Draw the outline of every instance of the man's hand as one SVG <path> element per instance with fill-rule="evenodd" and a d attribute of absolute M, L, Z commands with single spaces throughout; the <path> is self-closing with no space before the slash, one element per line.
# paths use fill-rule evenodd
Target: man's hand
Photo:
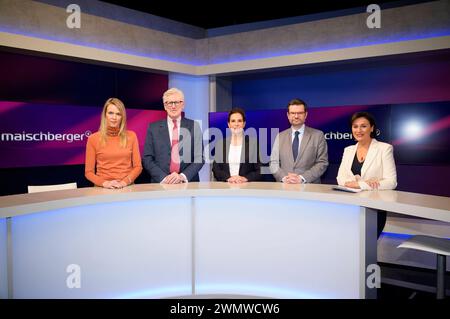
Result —
<path fill-rule="evenodd" d="M 177 184 L 182 183 L 184 179 L 183 178 L 181 175 L 175 172 L 174 172 L 169 175 L 166 176 L 161 183 L 168 184 Z"/>
<path fill-rule="evenodd" d="M 303 183 L 303 181 L 300 175 L 293 173 L 288 173 L 288 175 L 283 178 L 283 182 L 289 184 L 299 184 Z"/>

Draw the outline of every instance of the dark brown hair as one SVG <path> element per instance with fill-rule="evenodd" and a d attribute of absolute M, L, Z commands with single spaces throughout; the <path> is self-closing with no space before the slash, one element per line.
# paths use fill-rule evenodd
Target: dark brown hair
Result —
<path fill-rule="evenodd" d="M 376 136 L 376 129 L 377 131 L 376 123 L 374 118 L 370 113 L 366 112 L 357 112 L 353 114 L 350 121 L 350 128 L 352 128 L 353 122 L 358 119 L 360 118 L 364 118 L 368 120 L 370 124 L 371 127 L 374 127 L 373 132 L 371 132 L 370 136 L 371 138 L 375 138 Z"/>
<path fill-rule="evenodd" d="M 306 102 L 303 101 L 303 100 L 297 98 L 290 100 L 287 106 L 288 110 L 289 113 L 289 109 L 291 105 L 304 105 L 304 111 L 307 112 L 307 106 Z"/>
<path fill-rule="evenodd" d="M 247 122 L 246 121 L 245 111 L 242 109 L 238 107 L 235 107 L 231 109 L 228 114 L 228 124 L 230 121 L 231 115 L 237 113 L 241 114 L 242 118 L 243 118 L 243 122 Z"/>

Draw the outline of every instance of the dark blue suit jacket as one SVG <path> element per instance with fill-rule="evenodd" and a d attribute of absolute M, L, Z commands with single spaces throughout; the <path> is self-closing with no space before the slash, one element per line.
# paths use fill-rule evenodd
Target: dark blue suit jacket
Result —
<path fill-rule="evenodd" d="M 152 123 L 148 127 L 142 162 L 143 166 L 150 175 L 152 183 L 160 183 L 170 172 L 171 144 L 167 119 Z M 198 173 L 204 164 L 203 149 L 203 142 L 202 133 L 199 125 L 195 121 L 185 118 L 181 118 L 180 129 L 179 150 L 181 163 L 180 164 L 180 173 L 182 173 L 187 177 L 188 181 L 199 181 L 199 177 Z"/>

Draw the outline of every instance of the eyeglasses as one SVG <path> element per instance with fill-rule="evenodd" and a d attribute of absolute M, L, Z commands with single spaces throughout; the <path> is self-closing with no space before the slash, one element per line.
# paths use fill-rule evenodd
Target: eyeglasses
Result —
<path fill-rule="evenodd" d="M 298 115 L 300 116 L 305 114 L 307 112 L 302 111 L 304 112 L 289 112 L 289 115 L 293 116 Z"/>
<path fill-rule="evenodd" d="M 182 104 L 184 102 L 182 101 L 166 101 L 165 100 L 164 105 L 169 106 L 178 106 Z"/>

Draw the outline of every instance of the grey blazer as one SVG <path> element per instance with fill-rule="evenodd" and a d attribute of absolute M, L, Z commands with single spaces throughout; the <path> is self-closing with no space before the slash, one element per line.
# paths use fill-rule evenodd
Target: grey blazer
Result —
<path fill-rule="evenodd" d="M 147 132 L 142 162 L 145 169 L 150 174 L 152 183 L 160 183 L 170 172 L 171 144 L 168 126 L 166 119 L 149 124 Z M 199 181 L 199 177 L 198 173 L 204 164 L 203 149 L 203 142 L 202 133 L 199 125 L 195 121 L 182 117 L 180 125 L 180 133 L 179 150 L 181 163 L 180 164 L 180 173 L 184 174 L 188 181 Z"/>
<path fill-rule="evenodd" d="M 283 177 L 291 173 L 301 174 L 305 179 L 307 183 L 321 183 L 320 178 L 326 170 L 328 166 L 328 157 L 327 144 L 324 135 L 322 131 L 305 126 L 304 136 L 303 136 L 298 157 L 295 163 L 292 152 L 292 132 L 290 128 L 279 133 L 272 148 L 270 163 L 270 169 L 276 180 L 281 181 Z"/>

